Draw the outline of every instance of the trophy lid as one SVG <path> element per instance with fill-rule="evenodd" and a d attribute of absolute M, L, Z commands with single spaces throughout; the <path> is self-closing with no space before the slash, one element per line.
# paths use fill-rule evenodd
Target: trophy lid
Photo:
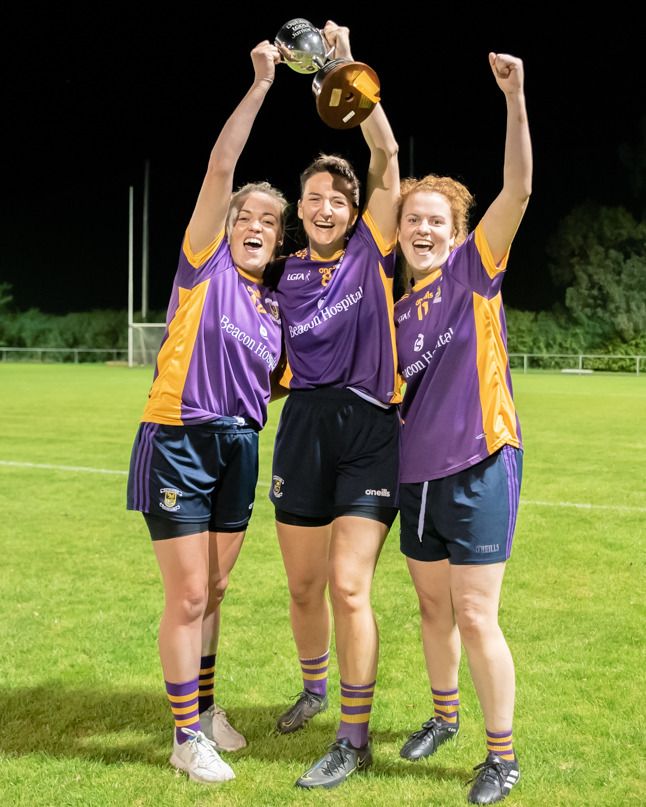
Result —
<path fill-rule="evenodd" d="M 316 73 L 326 63 L 326 50 L 321 33 L 311 22 L 302 18 L 296 18 L 284 24 L 277 34 L 275 40 L 275 45 L 279 50 L 285 62 L 294 70 L 299 73 L 308 74 Z"/>

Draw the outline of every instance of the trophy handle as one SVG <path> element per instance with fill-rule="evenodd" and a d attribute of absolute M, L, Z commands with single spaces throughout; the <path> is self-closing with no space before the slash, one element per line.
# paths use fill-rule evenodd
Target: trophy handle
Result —
<path fill-rule="evenodd" d="M 325 61 L 329 60 L 334 52 L 335 48 L 331 47 L 325 54 Z M 326 38 L 324 34 L 324 29 L 318 29 L 319 32 L 324 43 L 329 47 L 329 43 Z"/>

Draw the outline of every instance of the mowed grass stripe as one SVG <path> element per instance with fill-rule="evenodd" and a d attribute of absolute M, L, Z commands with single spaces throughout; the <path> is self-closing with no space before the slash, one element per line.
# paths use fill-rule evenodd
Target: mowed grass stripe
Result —
<path fill-rule="evenodd" d="M 143 519 L 126 511 L 123 475 L 44 473 L 39 468 L 3 466 L 0 598 L 0 749 L 0 800 L 13 806 L 86 804 L 152 807 L 211 805 L 464 805 L 472 767 L 485 757 L 483 722 L 464 658 L 460 674 L 461 730 L 457 743 L 444 745 L 433 759 L 412 766 L 399 758 L 401 743 L 433 713 L 424 665 L 416 597 L 393 529 L 375 574 L 373 602 L 381 633 L 381 660 L 371 725 L 376 762 L 373 771 L 330 793 L 300 793 L 292 783 L 334 738 L 339 712 L 338 665 L 331 651 L 331 708 L 306 730 L 289 738 L 273 733 L 274 718 L 302 686 L 288 620 L 288 593 L 269 502 L 264 491 L 257 497 L 255 513 L 223 607 L 222 632 L 216 667 L 216 698 L 250 742 L 246 750 L 227 756 L 238 778 L 220 787 L 203 788 L 170 769 L 172 725 L 157 653 L 156 636 L 164 592 Z M 518 677 L 515 743 L 521 762 L 521 780 L 506 805 L 631 805 L 646 801 L 646 764 L 643 753 L 646 654 L 642 636 L 646 614 L 643 438 L 646 386 L 642 379 L 513 376 L 525 446 L 524 499 L 540 502 L 596 502 L 599 509 L 544 506 L 522 507 L 502 597 L 500 620 L 514 655 Z M 27 457 L 35 463 L 125 469 L 151 378 L 150 371 L 87 366 L 9 365 L 0 369 L 4 416 L 0 457 Z M 281 404 L 275 404 L 261 441 L 261 479 L 270 478 L 272 444 Z M 624 512 L 602 509 L 617 502 L 636 509 Z"/>

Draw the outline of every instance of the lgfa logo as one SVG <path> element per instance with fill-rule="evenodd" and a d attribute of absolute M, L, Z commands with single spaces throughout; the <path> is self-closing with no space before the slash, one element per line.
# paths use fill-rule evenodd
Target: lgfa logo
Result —
<path fill-rule="evenodd" d="M 423 334 L 418 334 L 418 337 L 415 342 L 414 347 L 414 351 L 417 352 L 422 351 L 424 342 L 424 338 Z"/>

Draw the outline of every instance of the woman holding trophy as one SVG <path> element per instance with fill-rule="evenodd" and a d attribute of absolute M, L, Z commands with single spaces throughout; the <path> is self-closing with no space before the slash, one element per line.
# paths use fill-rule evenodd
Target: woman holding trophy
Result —
<path fill-rule="evenodd" d="M 241 749 L 247 742 L 228 724 L 224 711 L 214 704 L 214 676 L 221 603 L 251 515 L 258 472 L 258 432 L 265 424 L 273 374 L 281 355 L 281 328 L 276 296 L 262 284 L 263 271 L 282 246 L 286 202 L 281 193 L 265 182 L 246 185 L 232 195 L 234 170 L 258 112 L 271 85 L 279 55 L 276 47 L 264 41 L 251 52 L 256 79 L 222 130 L 213 149 L 199 196 L 184 239 L 167 316 L 167 328 L 157 361 L 154 381 L 133 449 L 128 487 L 128 509 L 142 511 L 150 532 L 165 588 L 165 606 L 159 630 L 159 649 L 166 687 L 175 723 L 171 764 L 188 772 L 190 779 L 207 784 L 234 778 L 233 770 L 219 758 L 217 751 Z"/>
<path fill-rule="evenodd" d="M 398 147 L 380 103 L 361 125 L 371 153 L 367 184 L 367 204 L 359 218 L 359 182 L 350 164 L 342 158 L 322 155 L 302 173 L 298 214 L 308 239 L 308 247 L 274 265 L 272 272 L 284 325 L 290 395 L 282 413 L 276 441 L 270 497 L 275 506 L 278 536 L 289 583 L 291 623 L 305 685 L 295 705 L 279 718 L 277 726 L 281 733 L 294 732 L 327 706 L 327 668 L 332 619 L 325 591 L 328 585 L 335 620 L 336 646 L 341 678 L 341 723 L 331 749 L 295 783 L 302 788 L 334 787 L 372 762 L 368 728 L 378 662 L 379 637 L 370 602 L 371 583 L 380 551 L 397 512 L 400 421 L 396 405 L 400 400 L 394 337 L 392 286 L 395 259 L 396 203 L 399 191 Z M 328 21 L 322 34 L 337 58 L 351 59 L 348 30 Z"/>

